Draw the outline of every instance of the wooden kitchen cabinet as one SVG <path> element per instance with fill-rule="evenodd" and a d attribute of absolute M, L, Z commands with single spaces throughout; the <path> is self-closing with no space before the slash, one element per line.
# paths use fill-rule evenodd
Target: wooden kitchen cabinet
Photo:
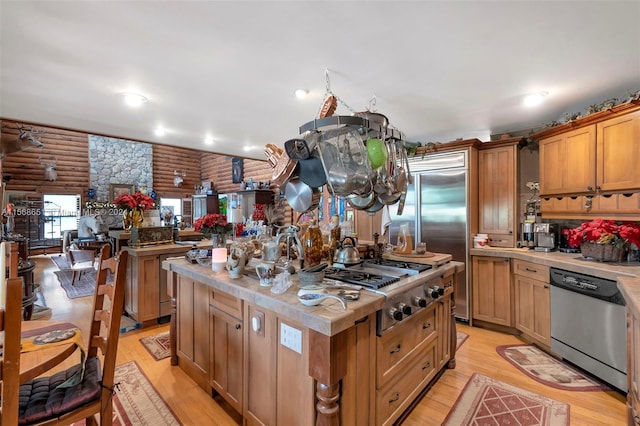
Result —
<path fill-rule="evenodd" d="M 515 247 L 517 231 L 516 232 L 518 210 L 516 201 L 518 176 L 517 169 L 517 144 L 520 138 L 510 138 L 510 139 L 497 142 L 484 144 L 478 154 L 479 172 L 478 177 L 479 201 L 479 232 L 488 234 L 490 245 L 498 247 Z"/>
<path fill-rule="evenodd" d="M 596 125 L 590 125 L 571 131 L 555 135 L 547 139 L 540 140 L 539 144 L 540 196 L 570 194 L 578 194 L 594 192 L 596 185 Z"/>
<path fill-rule="evenodd" d="M 628 386 L 627 400 L 628 420 L 628 425 L 640 425 L 640 317 L 629 307 L 627 307 L 627 364 Z"/>
<path fill-rule="evenodd" d="M 210 289 L 210 303 L 209 307 L 210 317 L 210 385 L 219 394 L 238 412 L 242 413 L 243 391 L 243 342 L 244 326 L 242 318 L 242 300 L 226 294 Z"/>
<path fill-rule="evenodd" d="M 472 256 L 472 318 L 490 323 L 512 327 L 512 302 L 511 279 L 510 263 L 509 258 L 486 256 Z"/>
<path fill-rule="evenodd" d="M 285 322 L 274 313 L 257 306 L 246 303 L 244 322 L 251 325 L 245 336 L 246 348 L 244 365 L 245 373 L 244 385 L 245 393 L 243 415 L 248 425 L 283 425 L 312 424 L 314 420 L 314 380 L 309 376 L 308 355 L 309 351 L 308 340 L 308 330 L 295 324 Z M 299 331 L 302 342 L 300 354 L 281 343 L 281 330 L 283 326 Z"/>
<path fill-rule="evenodd" d="M 640 137 L 640 111 L 636 105 L 622 105 L 614 109 L 590 115 L 558 127 L 546 130 L 535 136 L 539 138 L 540 160 L 539 166 L 540 196 L 594 194 L 620 192 L 632 192 L 640 190 L 640 170 L 637 166 L 637 160 L 640 156 L 640 146 L 637 142 Z"/>
<path fill-rule="evenodd" d="M 210 361 L 209 354 L 210 347 L 209 318 L 209 287 L 202 283 L 193 280 L 181 275 L 177 275 L 177 322 L 182 325 L 177 329 L 177 342 L 176 349 L 179 360 L 179 364 L 196 382 L 202 388 L 209 394 L 211 389 L 209 378 Z"/>
<path fill-rule="evenodd" d="M 550 300 L 549 267 L 531 262 L 513 259 L 513 272 L 515 299 L 515 325 L 517 329 L 528 337 L 549 348 L 551 343 L 550 338 Z"/>
<path fill-rule="evenodd" d="M 628 193 L 551 197 L 541 199 L 541 210 L 542 216 L 546 219 L 581 219 L 590 220 L 597 217 L 601 217 L 605 216 L 610 219 L 617 220 L 625 220 L 636 221 L 640 220 L 640 192 Z"/>
<path fill-rule="evenodd" d="M 417 395 L 435 375 L 438 370 L 438 362 L 439 334 L 448 332 L 447 324 L 450 324 L 450 320 L 443 324 L 438 322 L 441 318 L 438 314 L 438 302 L 435 302 L 407 318 L 394 326 L 377 339 L 377 358 L 376 425 L 392 425 Z"/>
<path fill-rule="evenodd" d="M 640 167 L 638 167 L 638 159 L 640 159 L 640 110 L 632 113 L 600 122 L 596 126 L 596 189 L 600 192 L 640 189 Z"/>

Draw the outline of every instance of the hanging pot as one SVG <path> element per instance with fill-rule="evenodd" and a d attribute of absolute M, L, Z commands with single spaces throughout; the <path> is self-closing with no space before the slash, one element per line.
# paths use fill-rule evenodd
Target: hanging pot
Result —
<path fill-rule="evenodd" d="M 321 195 L 320 191 L 311 187 L 296 177 L 289 180 L 285 186 L 285 197 L 292 209 L 298 212 L 304 212 L 315 209 L 318 207 Z"/>
<path fill-rule="evenodd" d="M 365 210 L 371 207 L 376 203 L 377 197 L 376 193 L 372 191 L 365 195 L 360 195 L 352 194 L 346 197 L 347 203 L 352 207 L 359 210 Z"/>

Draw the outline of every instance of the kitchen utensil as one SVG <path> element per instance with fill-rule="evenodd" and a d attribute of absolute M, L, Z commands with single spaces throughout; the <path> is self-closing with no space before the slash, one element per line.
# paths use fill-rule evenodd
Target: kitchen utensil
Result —
<path fill-rule="evenodd" d="M 297 160 L 304 160 L 308 159 L 311 155 L 309 148 L 305 139 L 297 138 L 292 139 L 288 140 L 284 143 L 285 150 L 290 159 Z"/>
<path fill-rule="evenodd" d="M 337 100 L 335 96 L 331 95 L 329 95 L 325 100 L 319 114 L 319 118 L 323 118 L 327 117 L 332 116 L 335 111 L 337 108 Z"/>
<path fill-rule="evenodd" d="M 288 180 L 285 186 L 285 197 L 292 209 L 298 212 L 305 212 L 317 208 L 319 203 L 321 194 L 319 190 L 311 187 L 296 177 L 296 178 Z"/>
<path fill-rule="evenodd" d="M 300 302 L 306 306 L 315 306 L 321 303 L 325 299 L 329 298 L 339 300 L 344 310 L 348 309 L 343 299 L 337 296 L 333 295 L 318 293 L 306 293 L 298 296 Z"/>
<path fill-rule="evenodd" d="M 384 142 L 378 138 L 370 138 L 366 140 L 366 145 L 368 158 L 372 168 L 375 169 L 384 165 L 387 159 L 387 151 L 385 147 Z"/>
<path fill-rule="evenodd" d="M 288 156 L 286 152 L 281 151 L 277 159 L 277 162 L 274 168 L 272 176 L 272 180 L 276 185 L 281 186 L 292 176 L 296 175 L 298 174 L 294 172 L 298 165 L 298 160 L 293 160 Z"/>
<path fill-rule="evenodd" d="M 349 205 L 355 209 L 360 210 L 365 210 L 369 208 L 374 205 L 377 199 L 377 195 L 371 190 L 367 195 L 363 195 L 351 194 L 346 197 L 346 200 Z"/>
<path fill-rule="evenodd" d="M 366 209 L 365 209 L 368 215 L 372 215 L 374 214 L 383 208 L 385 204 L 382 202 L 378 196 L 377 197 L 376 195 L 374 204 L 370 207 Z"/>
<path fill-rule="evenodd" d="M 355 246 L 355 240 L 351 237 L 345 237 L 341 242 L 339 247 L 336 251 L 334 259 L 335 262 L 348 266 L 359 264 L 361 262 L 360 255 L 358 250 Z M 352 243 L 350 244 L 346 243 L 347 239 Z"/>
<path fill-rule="evenodd" d="M 260 286 L 270 286 L 272 283 L 275 276 L 275 262 L 262 262 L 255 267 L 256 273 L 260 281 Z"/>
<path fill-rule="evenodd" d="M 343 300 L 350 301 L 355 301 L 359 299 L 360 295 L 360 291 L 354 290 L 350 290 L 340 289 L 338 293 L 338 297 L 342 298 Z"/>

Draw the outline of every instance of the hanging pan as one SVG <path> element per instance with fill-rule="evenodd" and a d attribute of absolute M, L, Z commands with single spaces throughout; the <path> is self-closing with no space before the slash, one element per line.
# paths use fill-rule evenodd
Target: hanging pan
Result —
<path fill-rule="evenodd" d="M 320 191 L 301 181 L 299 178 L 295 177 L 288 181 L 285 186 L 285 198 L 293 210 L 299 212 L 304 212 L 315 209 L 318 207 L 321 195 Z"/>

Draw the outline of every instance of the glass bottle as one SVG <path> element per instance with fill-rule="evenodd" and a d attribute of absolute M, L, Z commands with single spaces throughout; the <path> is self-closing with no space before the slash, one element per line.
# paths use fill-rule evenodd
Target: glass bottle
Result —
<path fill-rule="evenodd" d="M 399 233 L 397 239 L 397 247 L 396 252 L 400 254 L 411 254 L 413 247 L 413 242 L 411 234 L 409 228 L 409 223 L 404 223 L 400 225 Z"/>
<path fill-rule="evenodd" d="M 322 233 L 316 222 L 315 218 L 307 229 L 304 235 L 302 242 L 304 254 L 304 267 L 307 268 L 318 265 L 321 263 L 323 252 Z"/>

